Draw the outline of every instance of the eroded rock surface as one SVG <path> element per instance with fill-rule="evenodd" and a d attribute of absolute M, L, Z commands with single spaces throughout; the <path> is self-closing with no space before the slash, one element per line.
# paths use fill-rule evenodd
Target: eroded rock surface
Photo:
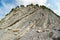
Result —
<path fill-rule="evenodd" d="M 55 13 L 50 10 L 46 8 L 43 9 L 42 7 L 33 6 L 29 6 L 27 7 L 20 7 L 15 9 L 11 12 L 10 13 L 10 14 L 6 16 L 2 21 L 1 19 L 0 26 L 0 40 L 60 40 L 60 18 L 54 14 Z"/>

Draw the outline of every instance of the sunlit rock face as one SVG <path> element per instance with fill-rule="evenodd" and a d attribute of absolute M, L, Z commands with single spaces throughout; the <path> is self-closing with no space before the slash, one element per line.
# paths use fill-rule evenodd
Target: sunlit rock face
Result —
<path fill-rule="evenodd" d="M 44 6 L 40 6 L 40 7 L 37 5 L 29 5 L 26 7 L 25 8 L 22 4 L 21 7 L 17 6 L 16 8 L 12 9 L 10 13 L 5 16 L 5 18 L 0 21 L 0 40 L 60 40 L 60 17 L 57 15 L 50 9 Z"/>

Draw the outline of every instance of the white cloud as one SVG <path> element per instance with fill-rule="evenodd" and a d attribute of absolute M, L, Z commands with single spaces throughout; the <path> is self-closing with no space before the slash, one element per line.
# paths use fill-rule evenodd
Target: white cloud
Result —
<path fill-rule="evenodd" d="M 17 4 L 21 4 L 26 5 L 33 3 L 34 4 L 45 5 L 45 3 L 48 1 L 46 0 L 16 0 L 17 2 Z"/>

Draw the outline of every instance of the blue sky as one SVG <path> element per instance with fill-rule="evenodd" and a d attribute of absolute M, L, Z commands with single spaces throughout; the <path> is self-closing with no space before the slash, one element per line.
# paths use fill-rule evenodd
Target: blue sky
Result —
<path fill-rule="evenodd" d="M 53 10 L 53 11 L 59 15 L 60 15 L 60 0 L 0 0 L 0 19 L 2 19 L 6 14 L 10 12 L 11 9 L 16 7 L 17 5 L 21 5 L 22 4 L 26 6 L 27 5 L 31 3 L 35 4 L 44 5 L 48 7 Z"/>

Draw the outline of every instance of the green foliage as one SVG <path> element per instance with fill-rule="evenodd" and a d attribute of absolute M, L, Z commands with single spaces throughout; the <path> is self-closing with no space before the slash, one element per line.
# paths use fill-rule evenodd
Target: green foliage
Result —
<path fill-rule="evenodd" d="M 11 12 L 15 9 L 13 7 L 10 12 Z"/>
<path fill-rule="evenodd" d="M 10 14 L 6 14 L 5 16 L 9 15 Z"/>
<path fill-rule="evenodd" d="M 5 17 L 9 15 L 9 13 L 10 15 L 13 10 L 14 12 L 14 8 L 12 8 L 10 12 L 6 14 L 4 18 L 1 19 L 1 23 L 4 22 Z"/>
<path fill-rule="evenodd" d="M 55 11 L 50 10 L 52 9 L 46 8 L 50 11 L 55 15 L 60 18 L 60 16 L 55 13 L 53 12 Z"/>
<path fill-rule="evenodd" d="M 60 16 L 53 12 L 53 14 L 54 14 L 58 17 L 60 18 Z"/>
<path fill-rule="evenodd" d="M 14 12 L 14 8 L 12 8 L 10 12 L 5 15 L 5 16 L 9 15 L 13 10 Z"/>
<path fill-rule="evenodd" d="M 38 6 L 40 5 L 36 4 L 37 7 L 40 7 Z"/>
<path fill-rule="evenodd" d="M 40 7 L 44 9 L 48 9 L 50 11 L 58 17 L 60 18 L 60 16 L 59 16 L 50 9 L 47 7 L 43 5 L 41 6 Z"/>
<path fill-rule="evenodd" d="M 39 6 L 44 9 L 48 8 L 47 7 L 43 5 Z"/>
<path fill-rule="evenodd" d="M 53 12 L 52 10 L 48 8 L 49 12 L 50 11 L 59 18 L 60 18 L 60 16 L 55 13 L 54 14 L 54 10 Z"/>
<path fill-rule="evenodd" d="M 33 6 L 33 4 L 29 4 L 32 6 Z"/>
<path fill-rule="evenodd" d="M 27 5 L 27 8 L 29 6 L 33 6 L 32 2 L 31 4 Z"/>
<path fill-rule="evenodd" d="M 24 5 L 20 5 L 20 7 L 24 7 Z"/>
<path fill-rule="evenodd" d="M 19 6 L 15 7 L 18 8 L 19 8 Z"/>

